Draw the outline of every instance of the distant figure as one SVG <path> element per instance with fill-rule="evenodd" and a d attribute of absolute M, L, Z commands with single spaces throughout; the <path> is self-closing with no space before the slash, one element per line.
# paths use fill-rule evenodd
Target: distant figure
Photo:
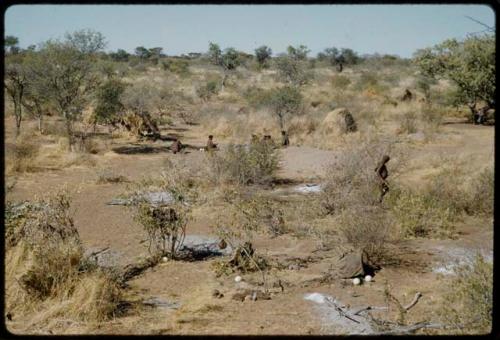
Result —
<path fill-rule="evenodd" d="M 284 130 L 282 130 L 281 132 L 282 138 L 281 136 L 282 142 L 282 146 L 286 147 L 289 146 L 290 142 L 289 141 L 288 133 Z"/>
<path fill-rule="evenodd" d="M 405 89 L 405 93 L 402 97 L 401 100 L 404 101 L 408 101 L 412 100 L 413 95 L 412 94 L 409 90 L 410 89 Z"/>
<path fill-rule="evenodd" d="M 390 159 L 389 155 L 384 155 L 381 161 L 380 161 L 375 169 L 375 171 L 377 174 L 379 180 L 379 184 L 380 194 L 379 202 L 382 202 L 384 196 L 389 190 L 389 188 L 386 179 L 388 176 L 388 171 L 386 165 L 386 164 Z"/>
<path fill-rule="evenodd" d="M 206 151 L 211 151 L 217 149 L 217 144 L 213 143 L 213 135 L 210 135 L 209 134 L 208 139 L 206 146 Z"/>
<path fill-rule="evenodd" d="M 341 73 L 343 70 L 343 64 L 339 62 L 340 63 L 338 63 L 336 68 L 339 73 Z"/>
<path fill-rule="evenodd" d="M 182 142 L 181 144 L 180 140 L 175 140 L 170 147 L 171 151 L 175 154 L 178 152 L 180 152 L 183 147 Z"/>
<path fill-rule="evenodd" d="M 251 143 L 258 143 L 259 139 L 258 141 L 258 136 L 256 134 L 252 134 L 251 139 Z"/>

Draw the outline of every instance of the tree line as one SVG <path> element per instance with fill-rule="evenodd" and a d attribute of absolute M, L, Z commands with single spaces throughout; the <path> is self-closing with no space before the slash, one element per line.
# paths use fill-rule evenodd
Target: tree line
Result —
<path fill-rule="evenodd" d="M 4 84 L 6 93 L 13 103 L 17 135 L 20 131 L 24 110 L 30 115 L 37 118 L 41 131 L 44 115 L 54 113 L 64 118 L 70 146 L 74 145 L 74 123 L 80 119 L 82 112 L 92 100 L 97 100 L 95 111 L 96 121 L 108 124 L 115 124 L 117 120 L 111 119 L 117 110 L 123 110 L 123 105 L 119 99 L 125 88 L 121 80 L 115 78 L 114 72 L 98 62 L 108 59 L 118 62 L 125 62 L 132 58 L 156 64 L 162 59 L 163 68 L 180 67 L 169 63 L 161 47 L 137 47 L 133 56 L 121 48 L 114 52 L 105 53 L 106 41 L 101 33 L 88 29 L 65 34 L 64 39 L 50 39 L 36 46 L 32 45 L 25 49 L 20 49 L 18 39 L 13 36 L 5 36 L 5 71 Z M 438 45 L 417 51 L 412 60 L 423 76 L 434 79 L 448 79 L 456 85 L 456 104 L 469 107 L 473 115 L 478 115 L 482 109 L 478 105 L 480 101 L 486 102 L 488 109 L 495 109 L 495 35 L 488 33 L 468 37 L 462 41 L 448 40 Z M 289 46 L 287 52 L 274 56 L 270 47 L 263 45 L 257 48 L 253 56 L 230 47 L 223 49 L 216 43 L 210 42 L 206 53 L 191 53 L 192 57 L 201 57 L 220 69 L 223 76 L 220 86 L 224 88 L 227 79 L 237 67 L 244 65 L 249 60 L 253 60 L 261 68 L 269 67 L 272 62 L 285 86 L 275 94 L 272 104 L 283 127 L 283 117 L 287 111 L 298 109 L 300 101 L 300 87 L 308 83 L 311 76 L 307 66 L 316 61 L 325 62 L 331 66 L 350 65 L 366 62 L 366 58 L 347 48 L 330 47 L 319 53 L 316 58 L 308 58 L 310 51 L 305 45 Z M 179 66 L 187 68 L 188 62 Z M 382 58 L 398 58 L 386 55 Z"/>

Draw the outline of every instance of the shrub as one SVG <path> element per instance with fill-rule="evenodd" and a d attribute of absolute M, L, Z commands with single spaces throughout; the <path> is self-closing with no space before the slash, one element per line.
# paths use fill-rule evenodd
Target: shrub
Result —
<path fill-rule="evenodd" d="M 378 189 L 378 183 L 374 169 L 384 154 L 390 154 L 389 151 L 392 147 L 392 142 L 379 140 L 367 140 L 362 143 L 351 145 L 343 150 L 338 156 L 336 160 L 326 170 L 325 179 L 323 189 L 319 196 L 321 204 L 327 214 L 336 214 L 349 207 L 358 206 L 371 206 L 377 203 Z M 397 171 L 397 162 L 392 158 L 393 169 L 392 172 Z"/>
<path fill-rule="evenodd" d="M 364 250 L 368 255 L 370 259 L 377 263 L 384 261 L 389 249 L 387 246 L 392 241 L 396 239 L 394 236 L 394 223 L 390 216 L 379 206 L 351 206 L 341 212 L 340 216 L 340 231 L 346 241 L 351 245 L 357 249 Z"/>
<path fill-rule="evenodd" d="M 207 156 L 208 166 L 211 178 L 214 183 L 230 183 L 246 185 L 251 184 L 269 184 L 273 179 L 278 167 L 279 154 L 270 143 L 260 142 L 250 144 L 248 147 L 242 146 L 230 145 L 223 152 Z"/>
<path fill-rule="evenodd" d="M 391 211 L 397 222 L 402 232 L 402 236 L 406 238 L 421 237 L 450 237 L 454 235 L 455 228 L 454 224 L 457 218 L 454 212 L 450 209 L 441 201 L 428 192 L 413 192 L 407 189 L 403 190 L 398 190 L 394 188 L 390 200 Z"/>
<path fill-rule="evenodd" d="M 39 152 L 40 144 L 36 141 L 29 137 L 25 135 L 19 137 L 16 141 L 13 149 L 12 166 L 12 171 L 17 172 L 25 172 L 34 170 L 34 162 Z"/>
<path fill-rule="evenodd" d="M 157 207 L 147 203 L 139 204 L 135 218 L 143 227 L 147 234 L 147 238 L 149 243 L 148 249 L 153 255 L 159 252 L 162 256 L 166 255 L 175 260 L 178 251 L 182 245 L 184 240 L 187 222 L 187 209 L 181 204 Z"/>
<path fill-rule="evenodd" d="M 126 182 L 127 180 L 128 179 L 124 176 L 119 174 L 114 173 L 111 169 L 101 169 L 97 171 L 97 179 L 96 183 L 98 184 L 109 183 L 115 183 Z"/>
<path fill-rule="evenodd" d="M 410 134 L 417 132 L 417 115 L 412 111 L 408 111 L 398 115 L 399 123 L 399 130 L 401 133 L 405 133 Z"/>
<path fill-rule="evenodd" d="M 438 313 L 443 321 L 452 325 L 463 325 L 462 328 L 453 329 L 454 333 L 471 334 L 483 334 L 490 333 L 492 329 L 493 291 L 493 264 L 486 261 L 481 255 L 477 254 L 473 260 L 455 269 L 456 276 L 449 284 L 448 293 L 444 298 L 444 303 Z"/>
<path fill-rule="evenodd" d="M 243 96 L 250 106 L 257 109 L 266 106 L 270 104 L 271 98 L 271 91 L 260 88 L 254 86 L 250 86 L 243 92 Z"/>
<path fill-rule="evenodd" d="M 472 181 L 469 202 L 465 208 L 468 213 L 472 215 L 475 214 L 482 214 L 492 216 L 494 212 L 494 172 L 492 167 L 485 167 Z"/>
<path fill-rule="evenodd" d="M 44 123 L 43 135 L 50 135 L 54 136 L 63 137 L 67 136 L 66 129 L 62 123 L 56 121 L 50 122 L 52 121 L 48 121 Z"/>
<path fill-rule="evenodd" d="M 167 59 L 161 62 L 161 64 L 163 69 L 182 76 L 187 76 L 189 73 L 189 62 L 185 60 L 179 59 Z"/>
<path fill-rule="evenodd" d="M 387 92 L 388 88 L 380 83 L 378 79 L 378 75 L 374 72 L 367 71 L 369 72 L 362 72 L 355 86 L 356 90 L 363 90 L 371 92 L 379 95 L 385 92 Z"/>
<path fill-rule="evenodd" d="M 20 279 L 21 284 L 28 294 L 41 299 L 56 295 L 61 291 L 73 280 L 75 280 L 79 270 L 79 265 L 83 257 L 83 250 L 80 244 L 74 240 L 70 240 L 67 242 L 51 242 L 47 244 L 35 244 L 33 251 L 33 261 L 28 271 Z"/>
<path fill-rule="evenodd" d="M 341 75 L 337 75 L 333 77 L 331 81 L 333 87 L 337 90 L 341 91 L 345 91 L 351 83 L 351 81 L 348 77 Z"/>
<path fill-rule="evenodd" d="M 220 80 L 216 79 L 211 79 L 209 80 L 208 80 L 204 83 L 196 87 L 195 89 L 197 96 L 203 100 L 204 101 L 208 101 L 213 95 L 217 95 L 219 93 L 220 89 Z"/>
<path fill-rule="evenodd" d="M 87 258 L 83 256 L 84 252 L 78 233 L 69 214 L 70 198 L 65 192 L 61 191 L 38 201 L 19 204 L 8 203 L 6 211 L 6 233 L 8 249 L 6 256 L 6 274 L 7 297 L 6 302 L 9 310 L 16 310 L 19 318 L 25 318 L 29 312 L 33 320 L 27 327 L 36 323 L 45 328 L 47 323 L 58 317 L 69 319 L 97 322 L 112 317 L 118 307 L 121 295 L 121 290 L 114 276 L 101 270 Z"/>

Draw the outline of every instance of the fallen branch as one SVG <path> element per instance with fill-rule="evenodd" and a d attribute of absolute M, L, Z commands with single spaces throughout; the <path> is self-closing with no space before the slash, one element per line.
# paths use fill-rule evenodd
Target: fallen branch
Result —
<path fill-rule="evenodd" d="M 386 310 L 389 308 L 387 307 L 383 307 L 371 306 L 367 306 L 359 309 L 354 312 L 353 311 L 353 315 L 358 315 L 362 312 L 370 310 Z"/>
<path fill-rule="evenodd" d="M 422 296 L 423 295 L 419 292 L 418 291 L 415 295 L 415 296 L 411 303 L 404 307 L 405 311 L 407 311 L 413 307 L 419 300 Z"/>
<path fill-rule="evenodd" d="M 330 297 L 326 297 L 325 299 L 327 302 L 329 304 L 335 308 L 340 315 L 354 322 L 359 324 L 360 322 L 352 317 L 342 310 L 342 308 L 337 305 Z"/>
<path fill-rule="evenodd" d="M 110 247 L 105 247 L 105 248 L 95 251 L 89 254 L 89 257 L 92 257 L 104 252 L 108 250 L 109 248 Z"/>

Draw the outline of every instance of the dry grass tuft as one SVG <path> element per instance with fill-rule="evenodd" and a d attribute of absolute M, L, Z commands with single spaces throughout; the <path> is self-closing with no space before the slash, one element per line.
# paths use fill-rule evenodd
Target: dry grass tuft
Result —
<path fill-rule="evenodd" d="M 26 318 L 31 320 L 21 325 L 16 324 L 14 331 L 25 332 L 41 332 L 61 327 L 59 321 L 68 320 L 72 323 L 89 322 L 100 322 L 110 318 L 117 309 L 121 296 L 121 291 L 114 277 L 104 272 L 83 256 L 84 250 L 77 232 L 69 215 L 70 199 L 64 192 L 60 192 L 51 197 L 22 205 L 9 204 L 6 213 L 6 228 L 8 232 L 8 248 L 6 254 L 6 310 L 14 313 L 18 319 Z"/>

